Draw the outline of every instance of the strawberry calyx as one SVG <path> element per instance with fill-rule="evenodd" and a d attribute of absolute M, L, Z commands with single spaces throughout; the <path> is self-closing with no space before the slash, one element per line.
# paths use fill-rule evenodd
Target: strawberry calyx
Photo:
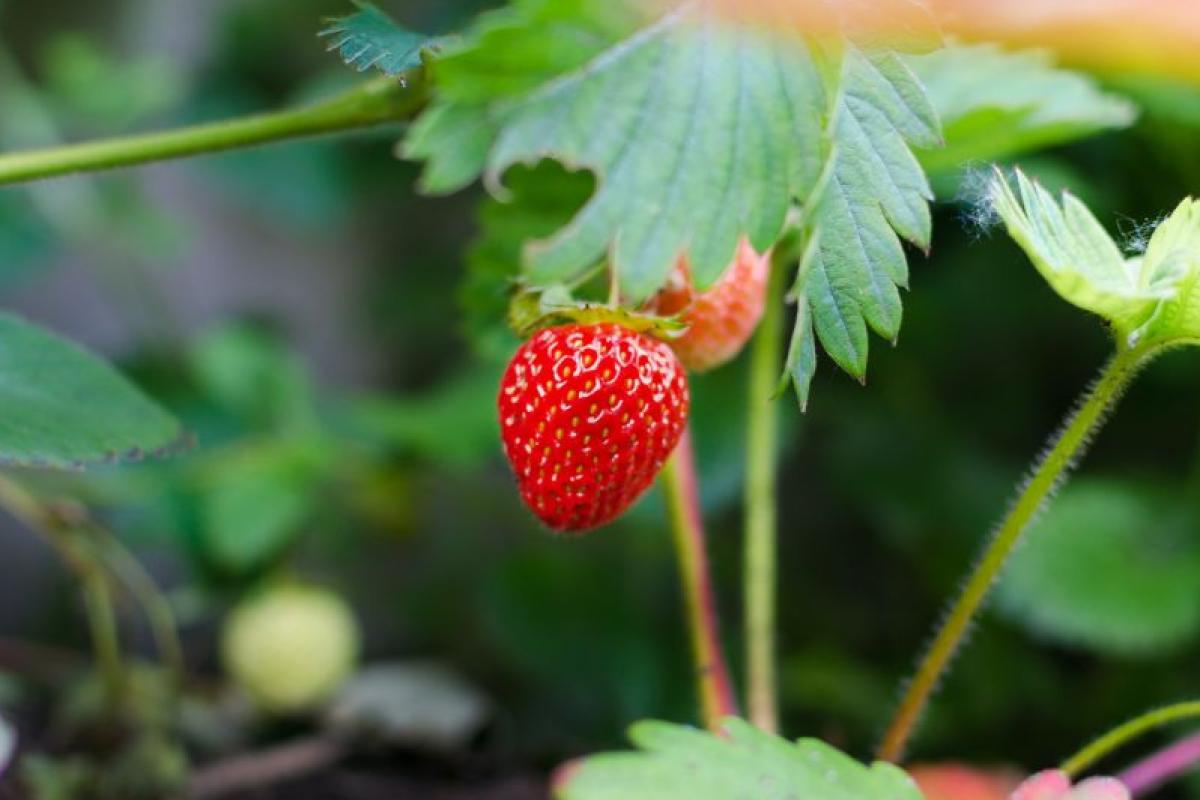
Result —
<path fill-rule="evenodd" d="M 519 337 L 528 338 L 541 329 L 571 323 L 586 325 L 612 323 L 666 341 L 677 338 L 686 332 L 688 325 L 678 315 L 662 316 L 611 305 L 579 300 L 573 297 L 567 288 L 560 285 L 547 288 L 520 286 L 513 295 L 508 310 L 508 325 Z"/>

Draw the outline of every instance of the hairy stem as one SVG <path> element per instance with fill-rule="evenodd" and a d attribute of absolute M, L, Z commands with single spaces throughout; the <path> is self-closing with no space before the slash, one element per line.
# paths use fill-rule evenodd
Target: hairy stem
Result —
<path fill-rule="evenodd" d="M 778 712 L 775 659 L 777 563 L 776 450 L 778 415 L 774 402 L 780 369 L 783 306 L 782 293 L 785 270 L 773 260 L 770 273 L 764 314 L 752 345 L 749 386 L 746 453 L 744 573 L 743 579 L 747 677 L 747 702 L 750 721 L 765 732 L 774 733 L 778 731 Z"/>
<path fill-rule="evenodd" d="M 997 577 L 1025 531 L 1049 496 L 1081 456 L 1094 434 L 1103 423 L 1108 412 L 1128 386 L 1142 364 L 1155 352 L 1143 347 L 1119 350 L 1105 367 L 1099 378 L 1083 397 L 1077 409 L 1070 417 L 1038 464 L 1007 515 L 992 538 L 921 662 L 886 733 L 878 752 L 881 760 L 897 761 L 902 758 L 908 741 L 941 677 L 952 660 Z"/>
<path fill-rule="evenodd" d="M 409 74 L 407 83 L 395 78 L 380 78 L 365 82 L 346 92 L 316 105 L 166 131 L 0 155 L 0 185 L 41 179 L 73 173 L 103 170 L 251 146 L 288 139 L 360 128 L 411 118 L 424 105 L 426 94 L 421 72 Z"/>
<path fill-rule="evenodd" d="M 686 432 L 662 471 L 662 481 L 671 520 L 676 553 L 680 568 L 698 692 L 703 721 L 710 730 L 719 731 L 719 723 L 725 716 L 737 715 L 737 708 L 720 637 L 714 590 L 711 582 L 690 431 Z"/>
<path fill-rule="evenodd" d="M 1078 775 L 1098 761 L 1147 732 L 1167 724 L 1181 720 L 1200 717 L 1200 701 L 1187 701 L 1153 710 L 1126 722 L 1090 743 L 1077 753 L 1063 762 L 1061 769 L 1073 777 Z"/>
<path fill-rule="evenodd" d="M 1133 765 L 1118 775 L 1118 780 L 1125 785 L 1133 796 L 1142 796 L 1156 789 L 1175 777 L 1194 769 L 1200 764 L 1200 734 L 1193 734 Z"/>

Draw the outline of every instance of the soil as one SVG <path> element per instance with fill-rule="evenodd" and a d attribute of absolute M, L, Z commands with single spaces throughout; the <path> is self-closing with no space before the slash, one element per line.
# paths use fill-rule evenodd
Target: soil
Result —
<path fill-rule="evenodd" d="M 252 790 L 224 796 L 230 800 L 364 800 L 548 800 L 549 795 L 543 779 L 530 775 L 498 777 L 469 782 L 420 778 L 383 774 L 376 770 L 371 771 L 340 768 L 300 780 L 278 784 L 267 789 Z"/>

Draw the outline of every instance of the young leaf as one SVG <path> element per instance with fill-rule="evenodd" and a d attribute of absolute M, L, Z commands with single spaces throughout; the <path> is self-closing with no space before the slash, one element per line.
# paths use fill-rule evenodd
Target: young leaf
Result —
<path fill-rule="evenodd" d="M 422 52 L 440 45 L 442 40 L 404 29 L 385 13 L 369 2 L 353 0 L 358 12 L 330 20 L 328 26 L 317 35 L 329 38 L 329 51 L 336 50 L 345 63 L 361 73 L 373 67 L 392 77 L 422 65 Z"/>
<path fill-rule="evenodd" d="M 945 146 L 934 149 L 921 149 L 917 155 L 929 172 L 956 168 L 973 161 L 993 160 L 1130 125 L 1136 117 L 1136 108 L 1124 99 L 1102 92 L 1090 78 L 1082 74 L 1055 67 L 1050 54 L 1044 51 L 1008 52 L 993 44 L 954 44 L 926 54 L 906 57 L 907 62 L 926 89 L 942 120 Z"/>
<path fill-rule="evenodd" d="M 1195 290 L 1200 268 L 1200 204 L 1188 198 L 1154 231 L 1143 256 L 1128 259 L 1082 202 L 1066 191 L 1058 202 L 1045 189 L 1016 171 L 1017 192 L 998 170 L 989 188 L 990 202 L 1014 240 L 1019 244 L 1048 283 L 1064 299 L 1109 321 L 1120 340 L 1128 344 L 1146 339 L 1200 338 L 1200 299 Z"/>
<path fill-rule="evenodd" d="M 74 469 L 93 462 L 133 459 L 180 445 L 185 439 L 184 431 L 176 420 L 103 361 L 68 342 L 8 313 L 0 313 L 0 440 L 0 464 Z"/>
<path fill-rule="evenodd" d="M 1195 514 L 1181 508 L 1162 492 L 1110 480 L 1078 479 L 1068 487 L 1030 533 L 1028 543 L 1015 554 L 997 590 L 1000 611 L 1048 639 L 1121 654 L 1140 653 L 1176 645 L 1200 631 L 1200 550 L 1190 536 Z"/>
<path fill-rule="evenodd" d="M 894 765 L 878 763 L 869 768 L 816 739 L 803 739 L 795 743 L 760 731 L 742 720 L 730 719 L 723 723 L 725 737 L 686 727 L 660 722 L 642 722 L 633 727 L 629 736 L 640 751 L 592 756 L 566 768 L 556 785 L 556 796 L 562 800 L 661 800 L 665 798 L 687 798 L 691 800 L 723 800 L 740 796 L 771 800 L 800 797 L 806 800 L 921 800 L 921 794 L 907 774 Z"/>
<path fill-rule="evenodd" d="M 843 56 L 840 93 L 832 125 L 833 167 L 812 218 L 820 238 L 811 271 L 802 271 L 792 292 L 811 308 L 811 322 L 826 351 L 840 367 L 861 380 L 865 375 L 868 346 L 867 327 L 891 341 L 897 338 L 901 322 L 901 303 L 898 287 L 907 285 L 908 273 L 901 237 L 922 248 L 928 248 L 932 224 L 928 205 L 933 193 L 910 146 L 935 147 L 941 139 L 938 118 L 918 80 L 896 54 L 886 51 L 868 53 L 850 47 Z M 797 362 L 812 347 L 805 340 L 808 317 L 800 315 L 787 370 L 794 375 L 802 406 L 807 400 L 807 377 L 811 376 L 812 360 Z"/>
<path fill-rule="evenodd" d="M 1152 286 L 1174 286 L 1174 296 L 1160 303 L 1156 314 L 1140 333 L 1143 338 L 1165 340 L 1186 340 L 1194 344 L 1200 342 L 1200 201 L 1187 197 L 1167 219 L 1155 229 L 1140 260 L 1140 271 L 1144 276 L 1144 281 Z"/>
<path fill-rule="evenodd" d="M 612 4 L 590 0 L 559 3 L 525 0 L 499 23 L 492 21 L 463 49 L 441 60 L 436 73 L 440 98 L 411 132 L 406 153 L 432 162 L 424 184 L 430 190 L 453 190 L 485 168 L 490 184 L 498 186 L 506 168 L 548 157 L 595 172 L 597 191 L 568 226 L 526 250 L 527 277 L 536 284 L 570 281 L 608 254 L 617 269 L 623 294 L 634 305 L 659 289 L 681 251 L 688 250 L 696 283 L 710 286 L 728 265 L 743 232 L 759 250 L 771 246 L 779 236 L 791 201 L 806 196 L 819 170 L 821 124 L 826 107 L 823 86 L 811 52 L 797 33 L 739 25 L 713 16 L 700 5 L 686 4 L 615 43 Z M 545 60 L 538 57 L 548 39 L 583 42 L 566 56 L 553 46 Z"/>

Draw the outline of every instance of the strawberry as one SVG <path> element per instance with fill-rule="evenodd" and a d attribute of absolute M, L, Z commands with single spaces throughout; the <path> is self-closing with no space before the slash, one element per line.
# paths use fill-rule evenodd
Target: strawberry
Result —
<path fill-rule="evenodd" d="M 319 706 L 335 694 L 354 671 L 360 647 L 360 631 L 352 610 L 337 593 L 312 586 L 286 584 L 273 586 L 241 602 L 225 621 L 222 631 L 221 656 L 226 669 L 237 684 L 262 711 L 285 715 L 302 712 Z"/>
<path fill-rule="evenodd" d="M 621 514 L 647 489 L 678 442 L 686 424 L 689 407 L 689 391 L 684 369 L 667 344 L 619 324 L 608 322 L 597 324 L 568 324 L 542 329 L 515 352 L 501 381 L 498 404 L 504 448 L 526 505 L 553 530 L 580 532 L 607 523 Z"/>
<path fill-rule="evenodd" d="M 680 259 L 665 288 L 659 292 L 651 302 L 651 309 L 658 314 L 669 315 L 681 314 L 689 329 L 670 344 L 688 369 L 697 372 L 707 371 L 727 362 L 737 355 L 753 333 L 763 313 L 767 280 L 770 266 L 770 255 L 757 253 L 747 240 L 743 239 L 740 243 L 733 262 L 713 287 L 698 295 L 693 287 L 686 257 Z"/>
<path fill-rule="evenodd" d="M 926 800 L 1007 800 L 1020 783 L 1021 777 L 1011 770 L 992 768 L 981 768 L 953 762 L 915 765 L 907 769 Z"/>

